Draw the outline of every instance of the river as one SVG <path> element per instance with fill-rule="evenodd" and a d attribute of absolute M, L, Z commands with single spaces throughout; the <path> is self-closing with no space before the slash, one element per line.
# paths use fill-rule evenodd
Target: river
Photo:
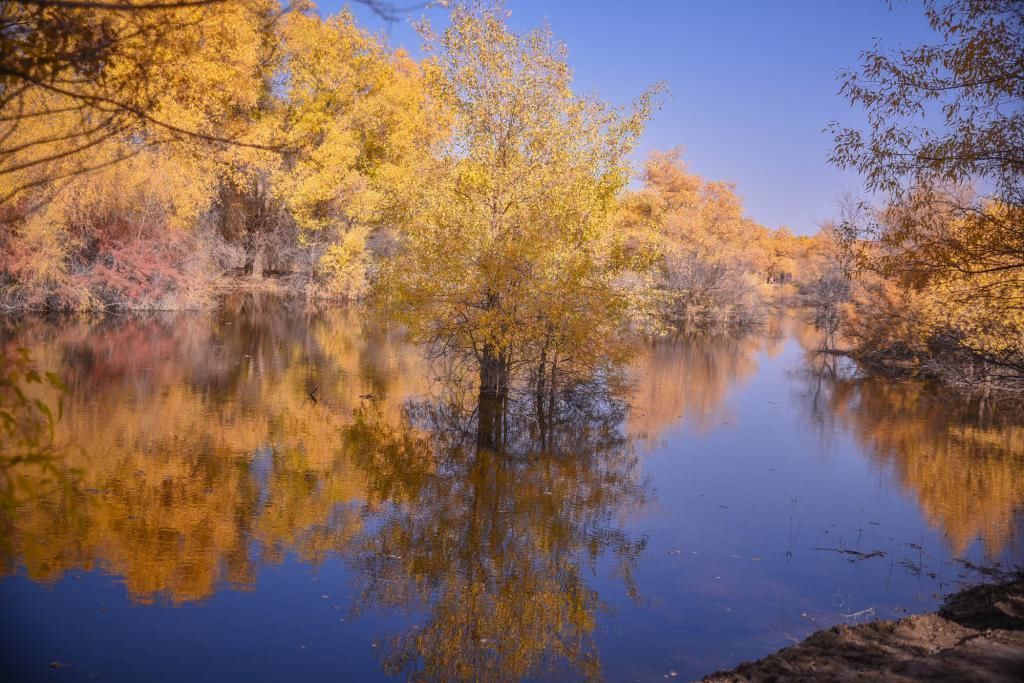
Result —
<path fill-rule="evenodd" d="M 276 299 L 237 294 L 213 312 L 80 319 L 30 318 L 4 324 L 3 345 L 27 347 L 42 369 L 58 373 L 67 386 L 56 439 L 71 478 L 19 504 L 4 527 L 0 571 L 0 669 L 5 680 L 171 681 L 444 679 L 639 680 L 689 679 L 769 653 L 826 626 L 930 611 L 945 594 L 986 577 L 978 569 L 1024 563 L 1024 421 L 912 382 L 862 378 L 840 359 L 814 353 L 820 337 L 794 313 L 780 314 L 752 334 L 691 334 L 643 343 L 616 383 L 618 401 L 596 400 L 568 416 L 546 448 L 530 447 L 535 434 L 524 427 L 507 454 L 480 449 L 440 406 L 436 361 L 354 310 L 308 308 Z"/>

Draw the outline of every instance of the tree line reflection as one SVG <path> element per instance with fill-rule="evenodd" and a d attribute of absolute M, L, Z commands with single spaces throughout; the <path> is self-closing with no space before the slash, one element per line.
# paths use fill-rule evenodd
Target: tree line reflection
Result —
<path fill-rule="evenodd" d="M 384 669 L 413 676 L 505 678 L 554 666 L 596 674 L 598 661 L 592 635 L 601 603 L 586 570 L 603 557 L 612 558 L 627 586 L 646 539 L 625 532 L 624 517 L 645 504 L 650 489 L 641 476 L 634 444 L 621 428 L 626 403 L 597 390 L 569 392 L 559 397 L 559 415 L 542 428 L 510 407 L 500 444 L 480 436 L 478 406 L 431 400 L 430 373 L 416 350 L 342 311 L 310 311 L 245 296 L 231 300 L 216 314 L 97 323 L 29 321 L 20 329 L 18 343 L 32 343 L 40 364 L 58 369 L 68 380 L 68 407 L 58 438 L 69 445 L 62 458 L 76 485 L 31 501 L 7 522 L 3 573 L 20 570 L 36 581 L 53 582 L 69 571 L 99 569 L 122 577 L 133 600 L 174 604 L 206 598 L 224 585 L 253 587 L 257 569 L 293 554 L 308 564 L 339 555 L 355 568 L 359 609 L 417 610 L 427 616 L 423 626 L 390 639 L 381 650 Z"/>
<path fill-rule="evenodd" d="M 387 637 L 379 651 L 383 668 L 390 673 L 427 678 L 514 678 L 567 667 L 588 678 L 601 673 L 594 634 L 603 601 L 589 578 L 598 562 L 611 563 L 629 595 L 640 596 L 632 578 L 647 541 L 626 524 L 654 495 L 639 463 L 642 450 L 681 420 L 700 430 L 719 423 L 729 392 L 756 373 L 759 353 L 778 354 L 789 337 L 813 351 L 814 332 L 790 320 L 775 319 L 757 336 L 681 337 L 641 348 L 620 375 L 608 374 L 562 391 L 540 416 L 529 400 L 485 407 L 472 391 L 444 391 L 442 400 L 422 353 L 372 323 L 340 310 L 309 310 L 274 299 L 238 296 L 215 313 L 108 321 L 23 321 L 7 343 L 31 346 L 40 366 L 60 372 L 68 386 L 65 415 L 58 426 L 65 467 L 75 481 L 21 507 L 4 528 L 2 573 L 22 571 L 35 581 L 53 582 L 69 571 L 99 569 L 122 577 L 133 601 L 175 604 L 204 599 L 224 585 L 252 588 L 259 567 L 293 555 L 310 564 L 341 556 L 355 571 L 357 612 L 382 609 L 416 614 L 419 626 Z M 945 530 L 956 553 L 980 536 L 992 554 L 1012 540 L 1016 515 L 1024 504 L 1024 429 L 1019 422 L 946 402 L 917 386 L 820 374 L 820 356 L 810 354 L 803 389 L 809 415 L 826 416 L 916 495 L 929 522 Z"/>
<path fill-rule="evenodd" d="M 820 340 L 813 330 L 804 326 L 796 337 L 807 353 L 801 390 L 808 415 L 823 433 L 848 432 L 879 468 L 891 473 L 900 487 L 914 495 L 929 525 L 943 532 L 953 553 L 963 554 L 975 540 L 981 539 L 987 556 L 999 556 L 1021 532 L 1021 521 L 1024 510 L 1024 416 L 1018 408 L 985 401 L 952 400 L 938 389 L 919 382 L 860 377 L 854 367 L 831 355 L 819 353 Z"/>

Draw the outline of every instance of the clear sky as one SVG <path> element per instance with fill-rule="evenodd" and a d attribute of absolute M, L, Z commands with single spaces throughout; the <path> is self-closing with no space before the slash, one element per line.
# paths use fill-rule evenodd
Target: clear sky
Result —
<path fill-rule="evenodd" d="M 592 92 L 616 104 L 628 104 L 649 85 L 663 81 L 670 91 L 643 137 L 638 159 L 651 150 L 682 146 L 690 169 L 708 178 L 735 182 L 750 217 L 770 227 L 787 226 L 800 235 L 816 232 L 819 222 L 837 215 L 837 201 L 843 193 L 861 191 L 858 177 L 837 171 L 826 162 L 832 140 L 824 129 L 831 120 L 859 126 L 864 118 L 837 95 L 837 71 L 858 64 L 859 54 L 880 39 L 885 47 L 911 47 L 932 38 L 918 0 L 872 0 L 506 0 L 514 30 L 525 31 L 547 20 L 557 37 L 567 44 L 578 91 Z M 366 28 L 384 34 L 392 46 L 420 55 L 420 40 L 406 20 L 389 25 L 357 5 L 352 9 Z M 444 10 L 414 11 L 412 19 L 427 15 L 436 26 L 444 25 Z M 346 4 L 341 0 L 320 0 L 321 13 L 332 14 Z"/>

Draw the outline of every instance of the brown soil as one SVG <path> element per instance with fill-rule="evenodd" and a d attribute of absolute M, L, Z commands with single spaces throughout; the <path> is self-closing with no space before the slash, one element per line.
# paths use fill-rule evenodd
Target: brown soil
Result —
<path fill-rule="evenodd" d="M 804 641 L 760 660 L 743 664 L 732 670 L 713 674 L 703 680 L 712 682 L 817 680 L 848 681 L 882 680 L 894 681 L 942 680 L 947 681 L 1024 681 L 1024 579 L 1024 575 L 1011 582 L 980 586 L 963 591 L 948 598 L 938 613 L 911 617 L 896 621 L 881 621 L 854 626 L 839 626 L 813 634 Z"/>

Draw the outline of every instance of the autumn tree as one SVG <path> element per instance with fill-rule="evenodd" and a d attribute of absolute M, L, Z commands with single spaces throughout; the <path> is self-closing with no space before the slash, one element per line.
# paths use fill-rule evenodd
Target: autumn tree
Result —
<path fill-rule="evenodd" d="M 0 7 L 0 149 L 0 180 L 4 182 L 0 203 L 10 201 L 26 189 L 112 164 L 139 152 L 140 144 L 104 153 L 103 145 L 132 137 L 148 146 L 181 139 L 222 144 L 255 144 L 241 139 L 241 130 L 227 126 L 231 113 L 254 105 L 250 70 L 266 42 L 257 34 L 280 8 L 274 0 L 193 0 L 125 3 L 13 0 Z"/>
<path fill-rule="evenodd" d="M 0 165 L 0 177 L 53 159 L 56 155 L 75 164 L 69 172 L 86 172 L 99 166 L 92 153 L 103 141 L 146 128 L 148 141 L 185 138 L 253 147 L 237 130 L 215 130 L 162 108 L 168 100 L 191 104 L 199 100 L 215 102 L 249 79 L 231 78 L 212 89 L 202 78 L 191 82 L 196 87 L 188 98 L 173 100 L 174 91 L 166 89 L 166 79 L 191 72 L 183 68 L 198 52 L 212 58 L 205 62 L 211 72 L 231 72 L 231 66 L 268 45 L 266 40 L 246 35 L 245 13 L 262 15 L 269 25 L 289 9 L 310 7 L 306 0 L 283 7 L 273 0 L 4 0 L 0 9 L 0 159 L 20 152 L 18 163 Z M 353 0 L 392 22 L 414 7 L 381 0 Z M 224 40 L 209 34 L 212 26 L 223 28 L 237 39 L 234 50 L 208 51 L 208 44 Z M 51 132 L 33 124 L 56 115 L 62 115 L 65 129 Z M 13 192 L 0 196 L 0 203 L 12 199 Z M 62 143 L 57 153 L 52 148 L 56 142 Z"/>
<path fill-rule="evenodd" d="M 832 159 L 837 165 L 861 172 L 868 189 L 887 200 L 882 210 L 865 209 L 845 225 L 847 236 L 865 270 L 878 278 L 860 310 L 866 328 L 889 327 L 888 339 L 909 351 L 900 360 L 923 360 L 934 368 L 945 363 L 964 384 L 986 391 L 991 384 L 1019 388 L 1024 369 L 1024 154 L 1024 14 L 1016 0 L 951 0 L 947 2 L 924 1 L 924 11 L 938 41 L 894 53 L 878 47 L 863 53 L 861 69 L 842 73 L 840 93 L 867 112 L 869 128 L 864 131 L 834 125 L 835 143 Z M 885 356 L 885 349 L 873 349 L 874 356 Z"/>
<path fill-rule="evenodd" d="M 237 267 L 256 277 L 267 271 L 298 272 L 298 284 L 314 295 L 356 299 L 366 293 L 375 265 L 375 232 L 399 222 L 397 189 L 409 181 L 412 157 L 425 151 L 432 136 L 417 65 L 406 54 L 389 52 L 380 40 L 358 27 L 348 12 L 323 20 L 309 1 L 282 6 L 273 0 L 219 0 L 208 2 L 107 4 L 60 2 L 46 8 L 26 1 L 10 11 L 20 30 L 4 36 L 26 73 L 7 74 L 10 96 L 1 110 L 0 194 L 9 199 L 0 217 L 6 229 L 0 236 L 0 300 L 4 306 L 23 308 L 181 308 L 208 305 L 215 275 Z M 78 33 L 101 34 L 110 36 L 95 68 L 89 66 Z M 73 31 L 64 16 L 81 20 Z"/>
<path fill-rule="evenodd" d="M 0 283 L 5 306 L 83 309 L 113 306 L 186 307 L 197 301 L 183 289 L 205 285 L 205 268 L 194 268 L 196 256 L 209 252 L 193 242 L 196 230 L 214 205 L 220 179 L 219 158 L 225 147 L 261 144 L 256 140 L 242 141 L 267 90 L 261 75 L 271 46 L 271 17 L 277 4 L 260 0 L 243 0 L 138 11 L 94 10 L 117 39 L 94 72 L 70 56 L 57 71 L 32 77 L 8 75 L 5 92 L 11 94 L 2 108 L 4 146 L 0 170 L 0 194 L 8 200 L 0 217 L 6 227 L 0 239 Z M 28 68 L 48 59 L 45 38 L 52 12 L 84 12 L 83 21 L 95 19 L 91 8 L 27 9 L 33 20 L 18 15 L 28 33 L 23 47 L 12 47 Z M 74 43 L 74 33 L 61 38 Z"/>
<path fill-rule="evenodd" d="M 292 12 L 282 23 L 282 92 L 276 116 L 279 135 L 289 150 L 269 175 L 272 190 L 298 228 L 298 240 L 309 248 L 312 265 L 328 294 L 355 300 L 365 294 L 373 276 L 371 246 L 376 231 L 395 228 L 402 217 L 398 195 L 412 180 L 412 173 L 438 131 L 424 98 L 420 67 L 404 52 L 391 53 L 377 38 L 357 26 L 353 17 L 347 10 L 324 21 L 311 12 Z"/>
<path fill-rule="evenodd" d="M 820 351 L 829 352 L 836 350 L 837 343 L 836 336 L 846 316 L 845 307 L 850 298 L 853 259 L 836 227 L 829 224 L 808 240 L 800 261 L 801 276 L 797 282 L 797 292 L 794 302 L 804 310 L 810 313 L 810 321 L 824 334 Z"/>
<path fill-rule="evenodd" d="M 748 323 L 758 318 L 763 302 L 767 253 L 764 243 L 769 231 L 745 217 L 740 200 L 729 183 L 709 182 L 687 170 L 678 149 L 665 153 L 653 153 L 648 160 L 642 173 L 643 189 L 626 198 L 618 218 L 632 238 L 635 249 L 655 259 L 661 316 L 674 324 Z"/>
<path fill-rule="evenodd" d="M 477 373 L 481 397 L 504 401 L 514 380 L 531 373 L 536 394 L 552 396 L 565 371 L 582 372 L 599 364 L 623 317 L 626 300 L 615 279 L 629 266 L 609 222 L 617 196 L 629 177 L 627 160 L 650 110 L 651 93 L 644 94 L 631 111 L 623 113 L 597 100 L 574 94 L 565 49 L 545 28 L 520 36 L 506 28 L 503 10 L 496 5 L 458 5 L 452 12 L 450 25 L 439 37 L 427 26 L 421 27 L 431 56 L 424 66 L 428 98 L 443 115 L 449 134 L 439 140 L 409 193 L 399 255 L 391 261 L 385 291 L 390 310 L 408 326 L 415 338 L 432 344 L 438 353 L 470 358 Z"/>

